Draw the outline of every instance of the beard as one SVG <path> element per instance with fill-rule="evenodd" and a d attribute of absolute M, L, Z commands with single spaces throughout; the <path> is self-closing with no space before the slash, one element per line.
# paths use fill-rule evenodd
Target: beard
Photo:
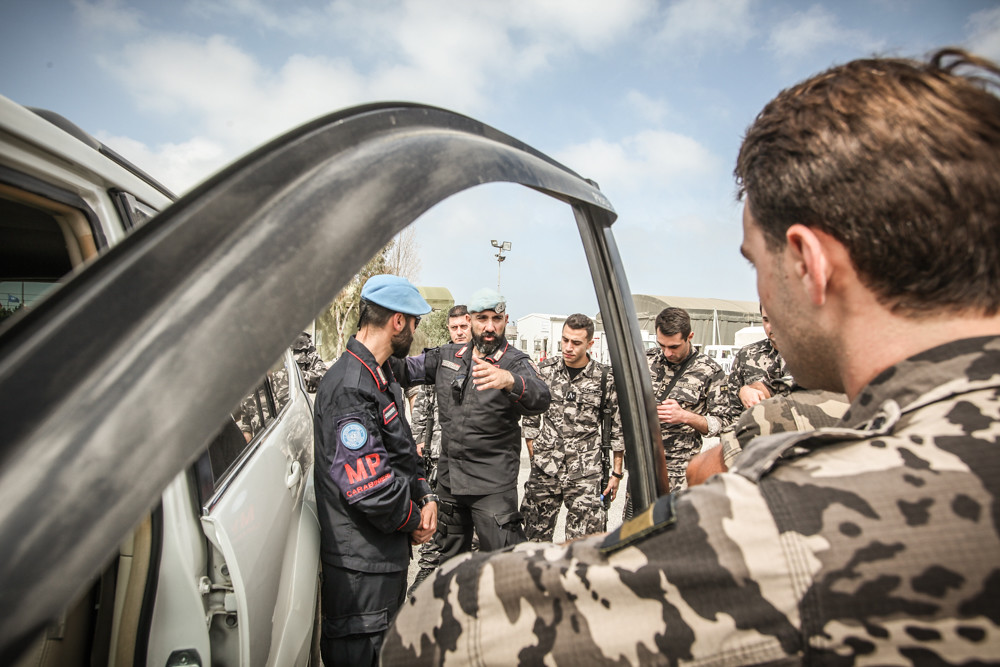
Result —
<path fill-rule="evenodd" d="M 392 356 L 401 359 L 406 359 L 413 340 L 413 333 L 407 326 L 403 331 L 393 336 L 391 340 Z"/>
<path fill-rule="evenodd" d="M 481 355 L 488 356 L 492 354 L 499 346 L 501 338 L 496 334 L 477 334 L 476 332 L 472 332 L 472 339 L 475 346 Z M 491 340 L 484 340 L 486 335 L 494 336 Z"/>

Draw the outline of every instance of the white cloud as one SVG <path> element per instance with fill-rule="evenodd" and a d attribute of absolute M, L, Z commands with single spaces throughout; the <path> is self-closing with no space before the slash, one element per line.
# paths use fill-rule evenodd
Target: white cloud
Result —
<path fill-rule="evenodd" d="M 151 148 L 142 143 L 131 138 L 98 133 L 97 138 L 157 180 L 179 195 L 201 182 L 209 175 L 227 164 L 231 158 L 226 148 L 219 143 L 203 137 L 196 137 L 179 144 L 167 144 Z"/>
<path fill-rule="evenodd" d="M 599 139 L 567 148 L 559 152 L 557 159 L 585 177 L 595 179 L 605 191 L 632 192 L 687 186 L 717 171 L 722 162 L 706 148 L 690 137 L 671 132 L 658 130 L 645 130 L 614 143 Z"/>
<path fill-rule="evenodd" d="M 680 0 L 671 4 L 663 14 L 663 24 L 657 38 L 661 46 L 673 50 L 687 49 L 696 52 L 701 52 L 715 49 L 721 44 L 725 44 L 728 50 L 739 50 L 753 34 L 753 23 L 751 15 L 751 0 Z"/>
<path fill-rule="evenodd" d="M 241 152 L 320 114 L 361 101 L 367 92 L 362 78 L 347 62 L 293 55 L 278 72 L 268 70 L 226 37 L 216 35 L 205 40 L 189 37 L 165 36 L 151 38 L 125 46 L 120 59 L 106 60 L 105 65 L 130 91 L 139 106 L 165 116 L 174 115 L 192 118 L 196 125 L 191 132 L 207 134 L 236 152 Z"/>
<path fill-rule="evenodd" d="M 978 11 L 971 15 L 967 21 L 966 25 L 969 35 L 967 46 L 973 53 L 990 59 L 995 62 L 1000 61 L 1000 7 Z"/>
<path fill-rule="evenodd" d="M 634 89 L 628 91 L 625 97 L 625 101 L 628 107 L 632 109 L 637 115 L 647 123 L 655 125 L 660 123 L 667 117 L 670 112 L 670 106 L 665 100 L 651 98 L 642 92 Z"/>
<path fill-rule="evenodd" d="M 327 58 L 322 44 L 311 43 L 276 67 L 261 60 L 235 38 L 220 33 L 207 36 L 139 30 L 135 38 L 100 58 L 105 68 L 117 78 L 141 108 L 188 124 L 190 135 L 203 136 L 220 146 L 230 159 L 292 127 L 329 111 L 380 99 L 412 100 L 430 103 L 476 115 L 488 107 L 487 99 L 495 87 L 521 80 L 549 66 L 550 60 L 607 46 L 656 9 L 652 0 L 624 0 L 612 6 L 599 0 L 541 0 L 531 3 L 500 3 L 478 0 L 458 3 L 412 0 L 397 2 L 338 1 L 320 9 L 287 10 L 262 0 L 192 0 L 186 7 L 188 12 L 211 17 L 223 13 L 250 20 L 263 31 L 308 32 L 306 23 L 325 40 L 335 40 L 340 51 L 352 54 L 349 58 Z M 115 0 L 90 4 L 79 0 L 81 14 L 92 16 L 121 9 Z M 142 17 L 133 13 L 133 27 L 142 27 Z M 287 12 L 290 24 L 279 27 Z"/>
<path fill-rule="evenodd" d="M 142 21 L 140 12 L 133 8 L 128 7 L 120 0 L 97 0 L 91 3 L 84 0 L 70 0 L 75 14 L 81 25 L 87 31 L 98 31 L 102 33 L 113 32 L 121 34 L 133 34 L 141 29 Z"/>
<path fill-rule="evenodd" d="M 232 18 L 239 17 L 247 19 L 261 28 L 294 36 L 313 36 L 323 31 L 326 21 L 326 13 L 307 7 L 303 7 L 295 3 L 283 3 L 270 6 L 264 0 L 188 0 L 185 7 L 186 11 L 193 15 L 214 20 L 220 17 Z"/>
<path fill-rule="evenodd" d="M 793 61 L 817 50 L 832 46 L 849 47 L 862 52 L 873 53 L 881 49 L 884 43 L 863 31 L 847 29 L 841 26 L 837 18 L 819 5 L 814 5 L 804 12 L 796 12 L 776 25 L 772 30 L 766 47 L 782 60 Z"/>

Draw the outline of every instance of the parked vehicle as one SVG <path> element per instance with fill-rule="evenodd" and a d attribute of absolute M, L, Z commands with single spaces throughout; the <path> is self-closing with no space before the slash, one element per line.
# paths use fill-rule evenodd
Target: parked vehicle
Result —
<path fill-rule="evenodd" d="M 57 620 L 33 638 L 24 633 L 5 653 L 21 653 L 20 665 L 227 665 L 250 664 L 305 665 L 310 662 L 317 590 L 318 532 L 312 488 L 312 412 L 294 359 L 287 349 L 269 368 L 260 368 L 257 384 L 229 415 L 218 417 L 214 433 L 204 433 L 195 444 L 201 454 L 170 473 L 171 479 L 140 503 L 131 503 L 127 534 L 98 546 L 99 569 L 68 582 Z M 56 317 L 78 305 L 73 296 L 57 289 L 141 227 L 174 199 L 170 192 L 63 118 L 47 112 L 33 112 L 0 97 L 0 297 L 9 320 L 4 342 L 30 327 L 34 315 Z M 41 349 L 54 363 L 23 377 L 12 389 L 42 403 L 71 387 L 59 383 L 60 364 L 75 364 L 74 354 L 87 355 L 88 338 L 110 335 L 118 323 L 110 316 L 99 329 L 78 330 L 69 350 Z M 5 474 L 0 494 L 8 501 L 20 482 L 23 502 L 35 502 L 35 512 L 43 514 L 62 487 L 30 478 L 15 481 Z M 185 417 L 174 410 L 174 398 L 166 393 L 136 416 L 137 427 L 168 424 Z M 41 462 L 48 454 L 50 438 L 40 433 L 31 449 L 1 448 L 5 471 L 14 455 Z M 16 616 L 24 603 L 5 577 L 0 606 L 6 619 Z M 61 464 L 73 468 L 94 464 L 115 470 L 116 454 L 97 457 L 66 456 Z M 54 557 L 49 566 L 60 572 L 72 543 L 69 538 L 50 544 Z M 5 524 L 3 542 L 7 556 L 15 560 L 22 537 Z M 150 482 L 142 464 L 121 485 L 145 488 Z M 101 304 L 111 311 L 131 308 L 128 294 Z M 114 489 L 99 482 L 89 490 L 101 504 Z M 5 428 L 12 426 L 10 393 L 4 393 Z M 11 365 L 12 345 L 2 345 L 5 371 Z M 187 391 L 198 392 L 199 379 L 192 373 Z M 100 429 L 102 412 L 95 408 L 91 425 Z M 132 350 L 111 348 L 110 353 L 126 357 Z M 46 376 L 54 381 L 43 393 L 32 390 L 45 385 Z M 4 638 L 9 641 L 11 622 L 4 621 Z M 22 523 L 19 529 L 30 532 L 35 526 Z M 16 576 L 34 577 L 29 570 Z M 156 367 L 155 355 L 146 361 Z"/>
<path fill-rule="evenodd" d="M 201 523 L 183 522 L 207 496 L 198 496 L 198 462 L 222 423 L 303 328 L 383 245 L 429 208 L 456 192 L 490 182 L 518 183 L 567 203 L 572 209 L 593 278 L 617 385 L 634 507 L 640 510 L 668 489 L 660 433 L 634 307 L 611 229 L 616 213 L 596 185 L 530 147 L 472 119 L 431 107 L 393 102 L 345 110 L 304 125 L 239 160 L 168 207 L 103 254 L 0 333 L 0 401 L 9 416 L 0 455 L 0 539 L 7 549 L 0 566 L 0 662 L 16 654 L 105 571 L 112 550 L 160 500 L 165 526 L 176 515 L 187 527 L 188 542 L 177 542 L 179 581 L 200 569 L 197 591 L 188 587 L 152 607 L 152 625 L 165 633 L 148 647 L 172 647 L 175 652 L 156 663 L 147 649 L 145 664 L 292 664 L 300 660 L 299 639 L 279 631 L 284 616 L 312 614 L 315 562 L 276 571 L 275 562 L 292 563 L 312 533 L 305 488 L 309 462 L 287 446 L 265 454 L 253 449 L 237 458 L 234 483 L 218 478 Z M 278 469 L 300 517 L 283 525 L 240 471 L 259 459 Z M 3 163 L 12 169 L 6 148 L 30 145 L 33 133 L 3 129 Z M 266 539 L 286 550 L 282 559 L 271 550 L 242 558 L 238 548 Z M 3 128 L 12 114 L 25 124 L 24 114 L 5 103 L 0 112 Z M 258 629 L 271 619 L 264 603 L 277 598 L 272 632 Z M 291 398 L 283 410 L 297 413 L 298 382 L 291 382 Z M 103 204 L 105 193 L 86 193 L 91 209 Z M 159 624 L 159 615 L 176 613 L 177 624 Z M 205 632 L 209 636 L 195 644 L 185 637 Z"/>

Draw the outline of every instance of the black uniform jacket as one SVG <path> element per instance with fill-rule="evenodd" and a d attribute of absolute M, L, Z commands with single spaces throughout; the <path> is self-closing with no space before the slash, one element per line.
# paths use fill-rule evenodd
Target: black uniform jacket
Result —
<path fill-rule="evenodd" d="M 493 389 L 477 390 L 472 381 L 472 344 L 447 344 L 406 360 L 403 384 L 435 383 L 442 438 L 437 480 L 454 495 L 484 495 L 506 491 L 516 486 L 521 450 L 520 416 L 540 414 L 548 408 L 550 401 L 549 389 L 539 376 L 536 368 L 527 355 L 513 347 L 502 337 L 497 351 L 485 358 L 491 363 L 513 374 L 515 387 L 509 391 Z"/>
<path fill-rule="evenodd" d="M 345 352 L 324 376 L 315 399 L 315 476 L 318 511 L 321 529 L 321 558 L 326 563 L 365 572 L 389 572 L 405 570 L 409 559 L 409 534 L 419 526 L 420 512 L 416 502 L 430 492 L 417 457 L 413 438 L 404 414 L 402 393 L 388 362 L 380 367 L 367 348 L 352 337 Z"/>

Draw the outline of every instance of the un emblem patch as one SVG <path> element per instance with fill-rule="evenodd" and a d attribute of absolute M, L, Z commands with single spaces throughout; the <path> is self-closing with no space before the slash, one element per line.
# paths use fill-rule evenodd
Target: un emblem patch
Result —
<path fill-rule="evenodd" d="M 345 424 L 340 428 L 339 435 L 340 442 L 346 447 L 351 450 L 357 450 L 363 447 L 368 441 L 368 432 L 362 424 L 356 421 L 352 421 Z"/>

